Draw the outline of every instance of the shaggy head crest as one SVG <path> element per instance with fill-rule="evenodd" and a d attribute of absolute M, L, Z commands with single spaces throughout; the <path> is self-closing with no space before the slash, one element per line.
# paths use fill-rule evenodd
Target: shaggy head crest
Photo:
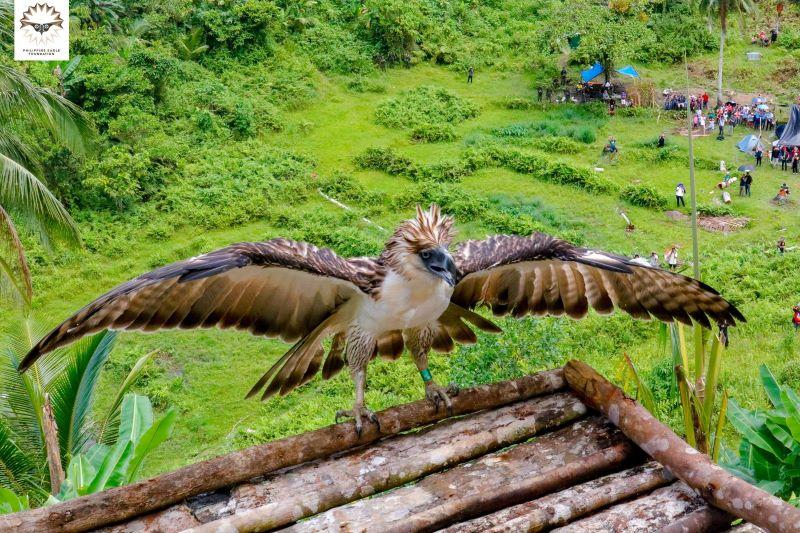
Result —
<path fill-rule="evenodd" d="M 418 204 L 416 210 L 416 217 L 403 222 L 397 229 L 387 244 L 386 249 L 387 255 L 396 257 L 396 254 L 409 253 L 418 253 L 423 250 L 438 247 L 448 247 L 455 235 L 453 217 L 442 215 L 439 206 L 432 203 L 426 212 Z"/>

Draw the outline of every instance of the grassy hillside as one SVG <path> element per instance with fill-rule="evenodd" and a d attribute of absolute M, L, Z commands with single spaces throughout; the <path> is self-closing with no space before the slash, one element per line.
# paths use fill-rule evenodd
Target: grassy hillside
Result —
<path fill-rule="evenodd" d="M 376 36 L 376 25 L 351 27 L 349 17 L 322 2 L 312 8 L 318 24 L 301 31 L 277 29 L 266 42 L 240 42 L 214 25 L 214 11 L 264 9 L 263 19 L 284 25 L 301 17 L 280 4 L 280 14 L 264 7 L 273 3 L 249 1 L 182 15 L 165 7 L 138 7 L 138 13 L 154 23 L 174 20 L 179 31 L 157 30 L 124 47 L 97 28 L 78 31 L 74 49 L 84 54 L 73 96 L 94 115 L 104 139 L 99 156 L 79 162 L 60 149 L 45 149 L 47 178 L 79 222 L 86 249 L 48 254 L 29 236 L 26 241 L 34 272 L 35 310 L 42 322 L 53 323 L 115 285 L 151 268 L 238 241 L 284 236 L 313 241 L 347 255 L 375 254 L 388 234 L 359 220 L 363 214 L 387 229 L 411 215 L 415 204 L 436 201 L 458 218 L 459 239 L 480 238 L 490 233 L 546 231 L 586 245 L 626 255 L 648 254 L 678 242 L 684 260 L 691 249 L 689 224 L 666 217 L 660 197 L 672 208 L 675 183 L 687 180 L 687 138 L 676 133 L 684 123 L 671 114 L 649 109 L 609 117 L 603 107 L 535 104 L 535 86 L 548 81 L 562 57 L 540 46 L 550 4 L 535 2 L 440 3 L 452 9 L 438 35 L 428 26 L 416 29 L 426 45 L 404 50 L 409 56 L 391 57 L 393 36 Z M 318 378 L 288 396 L 263 403 L 242 400 L 254 381 L 288 348 L 281 343 L 232 332 L 206 330 L 121 335 L 97 400 L 102 405 L 137 358 L 152 349 L 161 351 L 135 389 L 150 396 L 158 409 L 174 404 L 182 412 L 175 433 L 146 466 L 150 475 L 256 443 L 330 424 L 335 410 L 351 406 L 353 385 L 345 374 L 325 383 Z M 756 172 L 752 198 L 734 198 L 733 213 L 751 219 L 746 229 L 730 234 L 701 231 L 701 262 L 704 279 L 740 307 L 749 323 L 735 329 L 724 364 L 723 383 L 745 407 L 764 404 L 756 370 L 763 361 L 797 387 L 798 338 L 789 327 L 790 309 L 797 302 L 800 250 L 779 257 L 773 243 L 783 234 L 791 247 L 800 241 L 796 207 L 776 207 L 769 202 L 783 181 L 800 192 L 800 178 L 765 167 Z M 440 382 L 455 381 L 461 386 L 507 378 L 559 365 L 576 356 L 613 378 L 627 352 L 647 375 L 672 424 L 680 431 L 680 419 L 663 391 L 671 361 L 658 344 L 658 324 L 591 315 L 585 320 L 554 319 L 502 320 L 504 336 L 481 336 L 478 344 L 432 360 L 432 373 Z M 775 73 L 796 68 L 797 58 L 784 48 L 763 49 L 764 60 L 755 66 L 742 60 L 748 46 L 733 39 L 727 54 L 728 87 L 741 92 L 768 92 L 788 102 L 798 78 L 779 84 Z M 423 388 L 409 357 L 393 362 L 375 361 L 369 368 L 367 403 L 373 410 L 422 397 Z M 720 158 L 732 167 L 751 162 L 733 146 L 746 131 L 740 127 L 722 143 L 711 136 L 696 139 L 698 200 L 713 206 Z M 687 83 L 682 65 L 648 61 L 634 54 L 629 58 L 658 89 Z M 211 50 L 197 58 L 182 59 L 170 43 L 191 21 L 203 28 Z M 632 205 L 622 193 L 631 186 L 649 186 L 656 192 L 655 208 Z M 601 149 L 610 135 L 616 136 L 622 155 L 616 164 L 601 158 Z M 695 67 L 690 83 L 712 91 L 713 73 Z M 692 65 L 716 65 L 713 48 L 691 55 Z M 318 195 L 318 188 L 356 209 L 348 214 Z M 53 84 L 47 65 L 28 67 L 41 83 Z M 669 148 L 661 152 L 648 144 L 667 131 Z M 619 209 L 629 214 L 637 230 L 627 234 Z M 465 66 L 476 65 L 475 83 L 466 85 Z M 375 14 L 395 3 L 367 3 Z M 372 58 L 394 63 L 384 70 L 375 67 Z M 237 23 L 252 22 L 252 12 Z"/>

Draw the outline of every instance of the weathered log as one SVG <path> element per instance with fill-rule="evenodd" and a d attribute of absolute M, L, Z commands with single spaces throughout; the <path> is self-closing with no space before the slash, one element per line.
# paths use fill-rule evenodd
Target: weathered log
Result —
<path fill-rule="evenodd" d="M 58 430 L 52 409 L 51 399 L 49 394 L 45 394 L 43 410 L 43 419 L 42 423 L 45 440 L 45 446 L 50 477 L 51 491 L 52 494 L 58 494 L 62 483 L 65 479 L 65 475 L 61 461 L 60 448 L 58 436 Z"/>
<path fill-rule="evenodd" d="M 355 433 L 353 422 L 332 425 L 321 429 L 253 447 L 182 468 L 132 485 L 111 489 L 44 508 L 0 516 L 0 531 L 13 530 L 22 533 L 48 531 L 82 531 L 117 522 L 180 502 L 189 497 L 236 484 L 279 469 L 317 459 L 446 418 L 450 415 L 442 409 L 436 410 L 428 400 L 420 401 L 390 408 L 378 413 L 381 429 L 380 433 L 373 424 L 366 424 L 360 437 Z M 561 389 L 564 384 L 562 370 L 558 369 L 504 382 L 466 389 L 453 399 L 452 415 L 460 415 L 503 405 Z"/>
<path fill-rule="evenodd" d="M 735 519 L 733 516 L 719 509 L 706 505 L 659 529 L 659 533 L 692 533 L 715 532 L 728 528 Z"/>
<path fill-rule="evenodd" d="M 749 523 L 744 523 L 731 528 L 724 533 L 764 533 L 765 530 L 754 525 Z"/>
<path fill-rule="evenodd" d="M 445 530 L 446 533 L 491 533 L 526 531 L 537 532 L 566 524 L 590 513 L 616 503 L 651 491 L 673 481 L 674 477 L 659 464 L 652 462 L 593 480 L 535 500 L 530 501 L 464 522 L 457 523 Z"/>
<path fill-rule="evenodd" d="M 326 531 L 339 524 L 347 524 L 348 529 L 354 531 L 398 532 L 403 531 L 429 531 L 445 527 L 453 523 L 498 510 L 615 470 L 640 457 L 639 452 L 619 431 L 606 421 L 598 418 L 589 418 L 574 423 L 569 426 L 506 450 L 486 455 L 471 463 L 461 464 L 449 470 L 429 476 L 414 484 L 330 510 L 283 530 L 290 532 Z"/>
<path fill-rule="evenodd" d="M 624 394 L 622 390 L 610 383 L 589 366 L 582 362 L 573 360 L 565 366 L 565 376 L 570 387 L 583 397 L 588 404 L 600 410 L 632 440 L 647 453 L 700 494 L 712 505 L 770 531 L 783 532 L 800 531 L 800 510 L 754 486 L 732 475 L 711 461 L 709 457 L 691 447 L 639 404 Z"/>
<path fill-rule="evenodd" d="M 658 489 L 646 496 L 627 502 L 616 505 L 602 512 L 553 530 L 553 533 L 605 533 L 609 531 L 624 531 L 628 533 L 651 533 L 681 517 L 706 506 L 705 501 L 682 482 L 676 482 L 669 486 Z"/>
<path fill-rule="evenodd" d="M 186 505 L 177 505 L 162 511 L 139 517 L 126 523 L 107 527 L 96 531 L 96 533 L 125 533 L 129 532 L 150 533 L 163 533 L 169 531 L 183 531 L 200 524 L 191 511 Z"/>
<path fill-rule="evenodd" d="M 209 515 L 216 520 L 191 529 L 193 533 L 234 530 L 240 533 L 273 529 L 330 509 L 407 483 L 432 473 L 527 439 L 540 432 L 560 426 L 584 415 L 587 407 L 572 393 L 563 393 L 535 399 L 441 423 L 421 431 L 387 439 L 371 447 L 307 464 L 269 476 L 264 481 L 242 485 L 233 490 L 230 498 L 217 504 L 216 509 L 224 509 L 224 515 L 193 506 L 195 515 L 202 520 Z"/>

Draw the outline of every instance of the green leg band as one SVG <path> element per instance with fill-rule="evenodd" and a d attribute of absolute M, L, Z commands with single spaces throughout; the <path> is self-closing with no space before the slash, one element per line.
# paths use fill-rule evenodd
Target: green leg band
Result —
<path fill-rule="evenodd" d="M 420 375 L 421 375 L 423 381 L 426 383 L 432 380 L 432 376 L 429 370 L 427 368 L 425 369 L 420 371 Z"/>

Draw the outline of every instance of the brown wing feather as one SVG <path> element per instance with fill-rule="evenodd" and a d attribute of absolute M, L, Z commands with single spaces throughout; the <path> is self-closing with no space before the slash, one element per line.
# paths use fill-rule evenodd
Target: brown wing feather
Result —
<path fill-rule="evenodd" d="M 347 260 L 326 249 L 319 249 L 309 244 L 282 239 L 256 243 L 240 243 L 194 258 L 171 264 L 140 276 L 115 288 L 86 306 L 53 330 L 32 349 L 19 366 L 22 372 L 42 355 L 87 335 L 105 329 L 138 330 L 150 331 L 169 328 L 230 327 L 249 331 L 255 335 L 278 336 L 290 343 L 309 334 L 336 309 L 360 291 L 368 294 L 374 291 L 382 274 L 382 265 L 367 259 Z M 309 361 L 305 357 L 291 376 L 290 383 L 302 381 L 318 359 L 316 346 Z"/>
<path fill-rule="evenodd" d="M 482 241 L 467 241 L 460 246 L 453 257 L 461 275 L 450 301 L 467 309 L 486 304 L 497 316 L 511 312 L 516 317 L 528 315 L 567 315 L 574 318 L 584 317 L 590 307 L 601 313 L 609 313 L 616 307 L 639 319 L 656 318 L 666 322 L 679 321 L 688 325 L 694 321 L 709 329 L 712 321 L 726 327 L 745 320 L 741 313 L 712 288 L 699 281 L 679 274 L 635 264 L 622 257 L 577 247 L 565 241 L 541 234 L 535 234 L 530 237 L 495 236 Z"/>

